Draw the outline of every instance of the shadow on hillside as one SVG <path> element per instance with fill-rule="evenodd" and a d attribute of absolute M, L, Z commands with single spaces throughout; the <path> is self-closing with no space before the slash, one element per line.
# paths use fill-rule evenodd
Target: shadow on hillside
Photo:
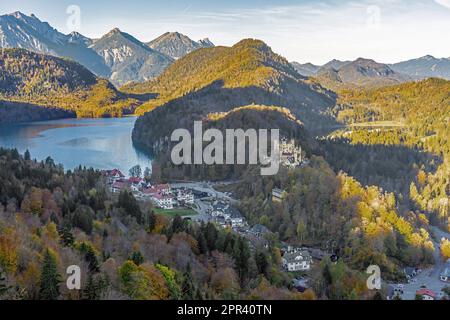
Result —
<path fill-rule="evenodd" d="M 427 172 L 435 173 L 437 167 L 443 162 L 440 158 L 432 154 L 400 145 L 391 146 L 381 145 L 352 145 L 343 141 L 321 141 L 319 149 L 315 151 L 324 156 L 328 163 L 334 168 L 336 172 L 343 171 L 354 177 L 360 182 L 365 185 L 374 185 L 382 187 L 385 191 L 400 193 L 408 195 L 411 182 L 417 181 L 417 176 L 421 167 Z"/>
<path fill-rule="evenodd" d="M 224 81 L 217 81 L 204 88 L 173 100 L 147 113 L 137 121 L 134 136 L 135 140 L 147 145 L 152 144 L 155 138 L 170 136 L 174 129 L 183 128 L 192 128 L 194 121 L 203 119 L 207 114 L 217 112 L 226 112 L 238 107 L 250 105 L 262 105 L 286 107 L 304 124 L 306 129 L 313 135 L 330 127 L 335 127 L 339 124 L 331 117 L 324 114 L 325 111 L 335 105 L 335 97 L 312 90 L 309 85 L 289 80 L 283 82 L 282 86 L 277 86 L 278 90 L 268 90 L 254 86 L 239 88 L 224 88 Z"/>
<path fill-rule="evenodd" d="M 9 123 L 26 122 L 37 121 L 52 120 L 68 118 L 76 118 L 76 114 L 74 111 L 70 111 L 59 108 L 53 107 L 45 107 L 29 103 L 15 102 L 0 100 L 0 123 Z"/>

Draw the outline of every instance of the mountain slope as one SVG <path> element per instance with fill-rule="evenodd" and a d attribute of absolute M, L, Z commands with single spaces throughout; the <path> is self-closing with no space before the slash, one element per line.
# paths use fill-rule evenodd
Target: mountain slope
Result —
<path fill-rule="evenodd" d="M 82 64 L 98 75 L 106 77 L 109 76 L 109 70 L 98 55 L 86 46 L 86 42 L 89 42 L 87 38 L 79 34 L 64 35 L 53 28 L 47 23 L 41 21 L 34 15 L 28 16 L 20 12 L 0 16 L 0 48 L 21 48 L 40 53 L 70 58 Z"/>
<path fill-rule="evenodd" d="M 108 81 L 97 77 L 83 66 L 71 60 L 59 58 L 52 56 L 39 54 L 22 49 L 1 49 L 0 54 L 0 99 L 18 102 L 24 102 L 31 103 L 45 107 L 58 107 L 74 111 L 80 116 L 95 117 L 117 115 L 129 112 L 136 107 L 137 102 L 116 90 Z"/>
<path fill-rule="evenodd" d="M 103 58 L 105 64 L 110 68 L 112 73 L 110 78 L 112 82 L 118 85 L 122 85 L 128 82 L 135 81 L 145 81 L 153 78 L 157 76 L 169 65 L 173 62 L 173 59 L 152 49 L 130 35 L 121 31 L 117 28 L 112 30 L 94 43 L 91 47 L 97 54 Z"/>
<path fill-rule="evenodd" d="M 302 64 L 297 62 L 291 62 L 291 64 L 297 71 L 297 72 L 306 77 L 309 77 L 314 75 L 318 72 L 321 67 L 313 64 L 309 63 Z"/>
<path fill-rule="evenodd" d="M 442 58 L 443 59 L 438 59 L 428 54 L 427 56 L 398 63 L 391 65 L 391 67 L 394 71 L 406 74 L 416 79 L 421 79 L 431 77 L 439 77 L 445 79 L 450 80 L 450 59 Z"/>
<path fill-rule="evenodd" d="M 334 95 L 317 85 L 307 83 L 284 58 L 276 54 L 261 40 L 246 39 L 231 47 L 219 47 L 202 49 L 195 51 L 171 65 L 161 76 L 150 82 L 128 86 L 122 90 L 139 93 L 150 92 L 158 94 L 158 98 L 150 101 L 138 109 L 139 114 L 149 111 L 137 121 L 133 133 L 134 141 L 151 149 L 158 139 L 169 136 L 174 128 L 190 128 L 195 120 L 201 119 L 213 112 L 227 112 L 238 107 L 255 104 L 262 105 L 273 105 L 287 108 L 309 128 L 318 129 L 324 122 L 321 112 L 334 104 Z M 151 125 L 156 120 L 166 125 L 156 130 Z"/>
<path fill-rule="evenodd" d="M 183 57 L 189 53 L 198 49 L 206 47 L 212 47 L 215 45 L 207 39 L 202 40 L 198 42 L 192 40 L 188 37 L 184 35 L 177 32 L 168 32 L 146 44 L 151 48 L 176 60 Z"/>

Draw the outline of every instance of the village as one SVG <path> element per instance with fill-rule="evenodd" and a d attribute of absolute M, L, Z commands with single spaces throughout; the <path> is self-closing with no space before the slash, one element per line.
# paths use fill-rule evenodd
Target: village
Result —
<path fill-rule="evenodd" d="M 248 240 L 251 249 L 268 248 L 272 232 L 262 224 L 250 225 L 244 216 L 239 210 L 239 201 L 233 198 L 231 193 L 218 191 L 214 188 L 221 183 L 203 182 L 178 182 L 162 184 L 153 184 L 150 179 L 141 177 L 140 169 L 136 170 L 138 174 L 132 174 L 132 169 L 128 178 L 118 169 L 102 171 L 111 192 L 116 195 L 125 190 L 130 191 L 138 201 L 146 203 L 150 202 L 156 208 L 156 212 L 170 217 L 181 216 L 184 220 L 195 221 L 199 223 L 213 223 L 219 227 L 227 229 L 240 235 Z M 407 267 L 403 271 L 408 284 L 384 284 L 386 293 L 386 300 L 418 298 L 432 300 L 448 297 L 441 289 L 450 283 L 450 261 L 441 265 L 441 273 L 433 276 L 419 269 Z M 315 264 L 326 258 L 336 264 L 338 257 L 334 254 L 332 245 L 326 249 L 297 247 L 282 242 L 280 247 L 282 266 L 285 272 L 293 273 L 294 277 L 292 286 L 302 293 L 311 286 L 309 282 L 309 272 Z M 280 145 L 280 164 L 287 168 L 305 167 L 309 162 L 300 148 L 296 146 L 295 141 L 282 138 Z M 286 191 L 280 188 L 273 188 L 271 196 L 271 202 L 282 204 L 288 195 Z M 422 281 L 419 286 L 418 281 Z"/>

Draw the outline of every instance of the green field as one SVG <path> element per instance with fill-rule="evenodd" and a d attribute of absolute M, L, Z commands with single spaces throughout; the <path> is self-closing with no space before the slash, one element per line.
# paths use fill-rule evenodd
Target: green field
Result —
<path fill-rule="evenodd" d="M 155 208 L 154 210 L 156 214 L 161 215 L 168 217 L 174 217 L 177 215 L 182 216 L 180 217 L 188 216 L 192 216 L 197 215 L 197 212 L 191 209 L 180 209 L 166 210 L 158 208 Z"/>

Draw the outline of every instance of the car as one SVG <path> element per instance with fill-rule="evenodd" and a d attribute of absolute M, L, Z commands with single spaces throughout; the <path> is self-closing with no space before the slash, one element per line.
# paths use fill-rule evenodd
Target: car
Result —
<path fill-rule="evenodd" d="M 426 289 L 427 287 L 427 286 L 423 284 L 423 285 L 420 286 L 421 289 Z"/>

